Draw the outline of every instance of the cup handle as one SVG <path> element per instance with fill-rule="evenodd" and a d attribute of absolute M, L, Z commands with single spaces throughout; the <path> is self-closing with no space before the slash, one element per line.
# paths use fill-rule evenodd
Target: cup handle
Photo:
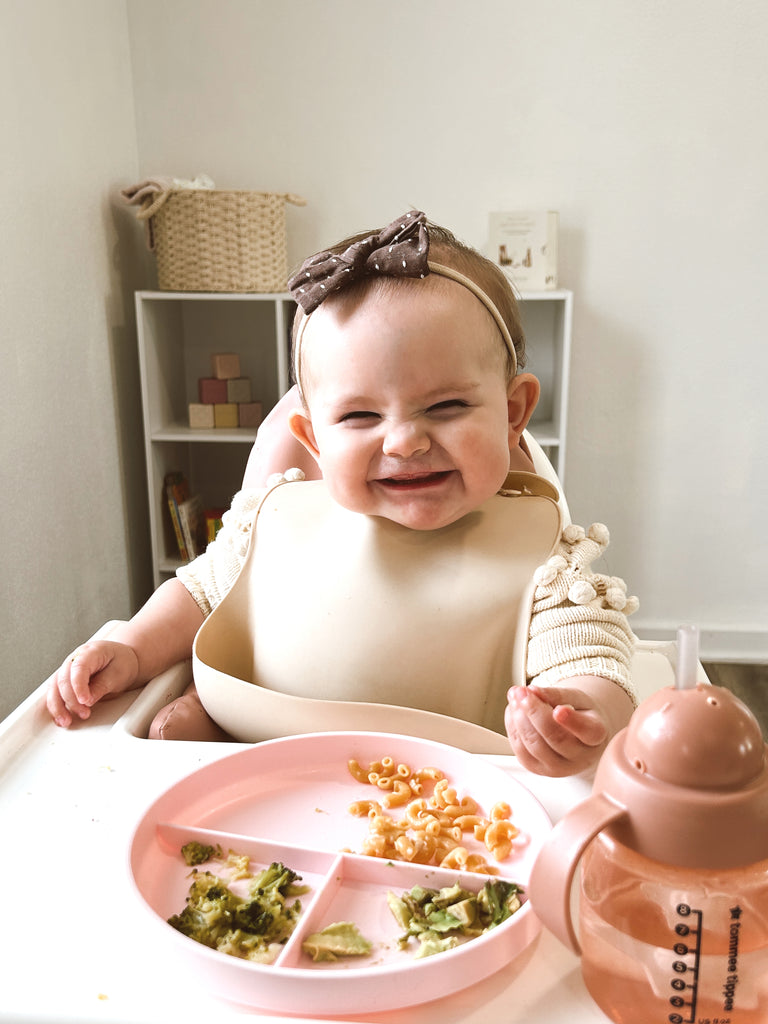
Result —
<path fill-rule="evenodd" d="M 626 808 L 602 793 L 597 792 L 569 812 L 556 824 L 536 858 L 528 885 L 528 895 L 535 913 L 544 925 L 551 930 L 560 941 L 578 955 L 582 953 L 571 915 L 571 891 L 574 875 L 579 861 L 588 844 L 604 827 L 627 814 Z"/>

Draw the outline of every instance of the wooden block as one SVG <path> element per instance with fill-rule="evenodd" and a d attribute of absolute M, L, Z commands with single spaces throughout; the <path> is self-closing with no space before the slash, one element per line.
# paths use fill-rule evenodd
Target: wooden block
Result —
<path fill-rule="evenodd" d="M 251 384 L 250 378 L 244 377 L 239 377 L 226 380 L 227 395 L 225 399 L 218 400 L 237 403 L 250 403 L 252 399 Z"/>
<path fill-rule="evenodd" d="M 216 428 L 227 428 L 238 427 L 239 423 L 238 416 L 238 406 L 234 403 L 218 403 L 213 406 L 214 412 L 214 424 Z"/>
<path fill-rule="evenodd" d="M 223 403 L 231 400 L 228 397 L 228 381 L 217 378 L 199 378 L 198 383 L 198 399 L 200 403 L 208 404 Z"/>
<path fill-rule="evenodd" d="M 189 403 L 189 424 L 190 428 L 197 429 L 214 428 L 214 408 L 213 404 Z"/>
<path fill-rule="evenodd" d="M 241 377 L 239 354 L 230 353 L 216 353 L 211 356 L 212 364 L 212 375 L 216 378 L 226 380 Z"/>
<path fill-rule="evenodd" d="M 239 425 L 242 427 L 255 428 L 260 425 L 262 417 L 262 402 L 248 402 L 238 404 Z"/>

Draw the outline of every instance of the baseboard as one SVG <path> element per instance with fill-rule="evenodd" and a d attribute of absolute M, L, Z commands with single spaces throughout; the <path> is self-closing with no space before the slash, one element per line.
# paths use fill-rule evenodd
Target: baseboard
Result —
<path fill-rule="evenodd" d="M 700 625 L 700 662 L 735 662 L 751 664 L 768 664 L 768 630 L 742 630 L 735 628 L 710 628 Z M 644 622 L 632 617 L 630 621 L 633 630 L 640 639 L 646 640 L 667 641 L 676 639 L 678 624 Z"/>

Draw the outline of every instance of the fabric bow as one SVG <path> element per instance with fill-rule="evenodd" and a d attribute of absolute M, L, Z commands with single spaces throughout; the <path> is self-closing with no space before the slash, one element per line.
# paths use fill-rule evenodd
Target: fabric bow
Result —
<path fill-rule="evenodd" d="M 324 251 L 308 258 L 288 282 L 289 290 L 306 315 L 311 314 L 327 296 L 362 278 L 378 274 L 399 277 L 424 277 L 430 272 L 427 263 L 429 242 L 425 213 L 418 211 L 411 211 L 381 230 L 353 243 L 341 253 Z"/>

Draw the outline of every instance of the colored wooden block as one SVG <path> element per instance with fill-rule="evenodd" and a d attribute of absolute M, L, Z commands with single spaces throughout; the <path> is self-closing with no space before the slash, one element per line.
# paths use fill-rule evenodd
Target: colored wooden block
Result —
<path fill-rule="evenodd" d="M 238 404 L 239 423 L 240 427 L 256 428 L 260 425 L 262 417 L 262 402 L 248 402 Z"/>
<path fill-rule="evenodd" d="M 234 403 L 218 403 L 213 406 L 214 412 L 214 424 L 216 428 L 227 428 L 238 427 L 239 423 L 238 414 L 238 406 Z"/>
<path fill-rule="evenodd" d="M 237 403 L 250 403 L 252 399 L 251 384 L 250 378 L 245 377 L 231 378 L 226 381 L 227 394 L 226 401 Z"/>
<path fill-rule="evenodd" d="M 212 375 L 217 378 L 225 380 L 239 377 L 241 376 L 239 355 L 234 353 L 215 353 L 211 355 L 212 365 Z"/>
<path fill-rule="evenodd" d="M 200 403 L 209 404 L 224 403 L 231 400 L 228 397 L 228 381 L 213 377 L 215 378 L 199 378 L 198 383 L 198 399 Z"/>
<path fill-rule="evenodd" d="M 213 404 L 189 403 L 189 424 L 190 428 L 197 429 L 214 428 L 214 408 Z"/>

